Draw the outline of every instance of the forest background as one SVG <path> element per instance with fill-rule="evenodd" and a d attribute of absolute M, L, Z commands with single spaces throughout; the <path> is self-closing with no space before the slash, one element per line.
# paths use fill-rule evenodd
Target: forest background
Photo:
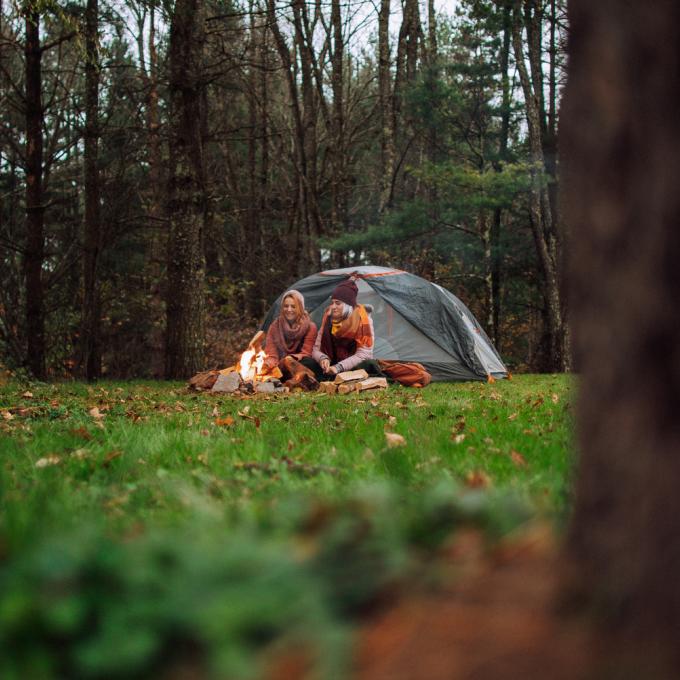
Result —
<path fill-rule="evenodd" d="M 512 370 L 558 371 L 569 370 L 569 338 L 563 280 L 565 234 L 561 217 L 557 160 L 559 107 L 563 82 L 567 26 L 564 0 L 466 0 L 444 7 L 432 0 L 323 0 L 280 2 L 273 0 L 91 0 L 67 3 L 50 0 L 0 0 L 0 361 L 13 370 L 24 369 L 36 377 L 185 377 L 205 368 L 228 365 L 279 293 L 299 278 L 322 269 L 367 264 L 400 267 L 441 284 L 462 298 L 478 317 Z"/>

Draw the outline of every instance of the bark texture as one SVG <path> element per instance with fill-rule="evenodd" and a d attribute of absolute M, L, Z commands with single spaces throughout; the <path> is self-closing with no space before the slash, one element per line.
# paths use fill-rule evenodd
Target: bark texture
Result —
<path fill-rule="evenodd" d="M 204 56 L 205 30 L 205 8 L 202 0 L 177 0 L 172 20 L 170 40 L 170 121 L 171 129 L 169 201 L 170 232 L 168 266 L 168 282 L 165 375 L 169 378 L 182 378 L 191 376 L 203 368 L 205 341 L 205 262 L 203 240 L 207 206 L 204 144 L 205 94 Z"/>
<path fill-rule="evenodd" d="M 515 58 L 525 101 L 531 164 L 530 218 L 537 254 L 542 275 L 549 341 L 549 370 L 558 371 L 569 370 L 571 362 L 567 344 L 564 340 L 567 336 L 560 283 L 560 254 L 556 219 L 550 201 L 546 184 L 548 166 L 545 143 L 546 135 L 546 125 L 541 68 L 540 14 L 534 0 L 515 0 L 512 34 L 512 40 Z M 529 47 L 528 51 L 530 70 L 526 66 L 526 57 L 521 36 L 524 23 Z"/>
<path fill-rule="evenodd" d="M 43 176 L 43 116 L 42 91 L 42 50 L 40 42 L 40 13 L 29 4 L 25 11 L 25 105 L 26 139 L 25 161 L 26 165 L 26 242 L 23 266 L 26 290 L 27 365 L 36 378 L 42 379 L 46 378 L 45 345 L 45 318 L 42 268 L 45 254 Z"/>
<path fill-rule="evenodd" d="M 562 114 L 561 145 L 566 171 L 565 212 L 572 235 L 572 304 L 577 362 L 583 374 L 578 409 L 580 460 L 575 508 L 569 544 L 591 598 L 603 605 L 607 624 L 672 645 L 676 677 L 680 667 L 676 642 L 680 623 L 680 542 L 677 525 L 680 514 L 680 356 L 678 304 L 680 243 L 680 128 L 677 123 L 680 74 L 680 5 L 673 0 L 662 0 L 652 6 L 611 1 L 570 0 L 570 75 Z"/>
<path fill-rule="evenodd" d="M 84 141 L 85 207 L 83 268 L 83 301 L 81 339 L 81 370 L 89 381 L 100 377 L 101 371 L 101 300 L 98 267 L 101 248 L 100 205 L 100 191 L 98 157 L 99 126 L 98 121 L 99 111 L 98 0 L 88 0 L 86 11 L 86 63 L 85 67 L 86 89 L 85 93 L 86 107 L 86 121 Z"/>
<path fill-rule="evenodd" d="M 394 187 L 395 161 L 396 157 L 394 121 L 394 106 L 391 81 L 390 66 L 389 22 L 391 10 L 389 0 L 381 0 L 378 24 L 378 72 L 379 106 L 381 126 L 381 168 L 382 172 L 379 210 L 381 214 L 391 206 Z"/>

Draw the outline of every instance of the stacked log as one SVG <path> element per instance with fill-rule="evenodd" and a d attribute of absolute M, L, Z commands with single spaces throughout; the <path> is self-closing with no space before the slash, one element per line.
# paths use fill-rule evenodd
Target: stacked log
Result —
<path fill-rule="evenodd" d="M 328 394 L 348 394 L 352 392 L 359 392 L 374 389 L 383 389 L 387 388 L 387 380 L 383 377 L 369 377 L 365 370 L 361 369 L 360 370 L 348 371 L 337 374 L 334 381 L 321 382 L 319 386 L 319 391 Z"/>

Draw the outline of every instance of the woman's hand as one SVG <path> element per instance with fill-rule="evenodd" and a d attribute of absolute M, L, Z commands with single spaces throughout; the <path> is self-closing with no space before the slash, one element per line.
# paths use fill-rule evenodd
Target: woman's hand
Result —
<path fill-rule="evenodd" d="M 324 373 L 329 373 L 330 361 L 330 360 L 326 358 L 327 359 L 322 359 L 320 363 L 321 368 Z"/>
<path fill-rule="evenodd" d="M 332 375 L 337 375 L 338 371 L 338 370 L 337 366 L 330 366 L 326 372 Z"/>

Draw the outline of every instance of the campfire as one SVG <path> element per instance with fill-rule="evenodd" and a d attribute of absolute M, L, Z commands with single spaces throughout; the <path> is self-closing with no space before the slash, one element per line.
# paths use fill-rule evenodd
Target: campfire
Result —
<path fill-rule="evenodd" d="M 241 355 L 236 365 L 232 368 L 220 373 L 230 375 L 236 374 L 239 380 L 237 389 L 243 393 L 264 392 L 281 392 L 286 391 L 281 382 L 282 372 L 277 368 L 270 370 L 265 369 L 264 364 L 266 356 L 262 346 L 265 336 L 264 331 L 258 331 L 250 341 L 247 348 Z M 229 381 L 232 385 L 236 383 L 236 377 L 231 377 Z"/>
<path fill-rule="evenodd" d="M 265 353 L 261 350 L 257 351 L 254 349 L 247 349 L 241 356 L 238 365 L 238 371 L 243 381 L 249 382 L 253 382 L 263 379 L 263 366 L 265 357 Z"/>
<path fill-rule="evenodd" d="M 290 390 L 281 383 L 282 373 L 276 366 L 273 370 L 266 370 L 264 366 L 265 354 L 262 348 L 265 335 L 263 331 L 258 331 L 253 337 L 239 359 L 233 366 L 220 370 L 205 371 L 194 376 L 188 383 L 191 388 L 200 391 L 206 391 L 243 394 L 285 392 Z"/>
<path fill-rule="evenodd" d="M 253 337 L 239 359 L 233 366 L 220 370 L 205 371 L 194 376 L 189 382 L 190 387 L 199 391 L 209 390 L 213 392 L 242 394 L 290 392 L 288 391 L 314 391 L 318 389 L 328 394 L 338 394 L 388 387 L 385 377 L 370 378 L 364 370 L 349 371 L 336 375 L 333 381 L 317 383 L 313 371 L 303 365 L 291 356 L 285 357 L 279 365 L 283 367 L 283 371 L 277 367 L 268 370 L 264 364 L 266 356 L 262 348 L 265 335 L 263 331 L 258 331 Z M 281 384 L 285 372 L 286 382 Z"/>

